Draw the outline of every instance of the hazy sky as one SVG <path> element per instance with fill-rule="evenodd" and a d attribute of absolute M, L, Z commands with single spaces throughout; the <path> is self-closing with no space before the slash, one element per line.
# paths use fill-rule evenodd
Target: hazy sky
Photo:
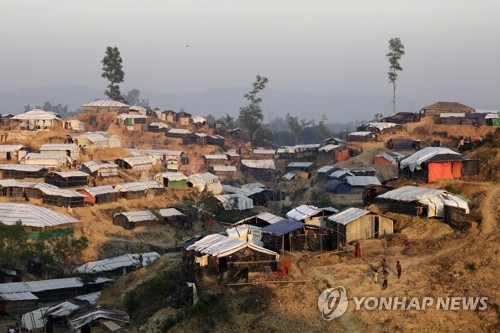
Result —
<path fill-rule="evenodd" d="M 264 0 L 241 1 L 237 0 L 161 1 L 96 0 L 76 1 L 2 0 L 1 5 L 3 15 L 0 21 L 1 73 L 0 92 L 58 84 L 71 84 L 103 89 L 107 83 L 100 75 L 105 46 L 117 46 L 121 51 L 126 75 L 122 90 L 134 88 L 153 91 L 180 94 L 222 87 L 249 86 L 257 74 L 270 78 L 269 87 L 277 90 L 313 93 L 348 92 L 367 94 L 392 94 L 387 77 L 388 63 L 385 56 L 390 38 L 400 36 L 407 52 L 401 62 L 404 70 L 399 75 L 398 96 L 417 99 L 465 101 L 475 104 L 500 105 L 500 0 L 491 1 L 359 0 L 296 1 Z"/>

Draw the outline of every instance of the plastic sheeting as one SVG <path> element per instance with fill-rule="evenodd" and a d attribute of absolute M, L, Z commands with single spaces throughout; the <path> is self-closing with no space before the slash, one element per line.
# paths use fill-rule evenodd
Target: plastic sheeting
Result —
<path fill-rule="evenodd" d="M 187 249 L 210 255 L 216 257 L 224 257 L 236 252 L 245 248 L 249 248 L 255 251 L 275 256 L 276 261 L 279 257 L 278 253 L 250 243 L 237 239 L 218 234 L 213 234 L 205 237 L 191 245 Z"/>
<path fill-rule="evenodd" d="M 239 194 L 226 194 L 224 195 L 216 195 L 215 197 L 218 201 L 222 203 L 224 210 L 246 210 L 254 208 L 253 200 L 243 195 Z"/>
<path fill-rule="evenodd" d="M 188 177 L 188 181 L 192 184 L 193 188 L 197 189 L 200 192 L 211 192 L 215 195 L 221 194 L 223 190 L 221 182 L 217 176 L 207 172 L 202 174 L 194 174 Z"/>

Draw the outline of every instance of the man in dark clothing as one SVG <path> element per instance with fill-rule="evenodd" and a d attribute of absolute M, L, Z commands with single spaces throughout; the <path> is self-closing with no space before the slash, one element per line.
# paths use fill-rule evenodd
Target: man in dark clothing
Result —
<path fill-rule="evenodd" d="M 387 270 L 387 266 L 388 268 L 387 263 L 385 258 L 384 258 L 381 265 L 383 270 Z"/>
<path fill-rule="evenodd" d="M 383 284 L 382 285 L 382 290 L 386 289 L 388 285 L 388 272 L 384 269 L 382 273 Z"/>
<path fill-rule="evenodd" d="M 399 261 L 397 261 L 396 267 L 398 276 L 398 280 L 400 278 L 402 271 L 402 266 L 401 266 Z"/>

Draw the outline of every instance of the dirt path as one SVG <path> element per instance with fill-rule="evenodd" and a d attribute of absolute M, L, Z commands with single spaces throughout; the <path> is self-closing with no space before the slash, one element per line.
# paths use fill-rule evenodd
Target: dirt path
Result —
<path fill-rule="evenodd" d="M 499 212 L 500 185 L 500 184 L 496 184 L 487 191 L 487 195 L 483 202 L 482 209 L 482 221 L 480 225 L 481 233 L 480 231 L 480 236 L 486 237 L 492 234 L 497 228 L 497 224 Z"/>

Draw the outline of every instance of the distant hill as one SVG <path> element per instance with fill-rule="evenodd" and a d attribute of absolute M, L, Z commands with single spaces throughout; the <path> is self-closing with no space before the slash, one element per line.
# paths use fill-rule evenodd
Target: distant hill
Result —
<path fill-rule="evenodd" d="M 288 113 L 307 119 L 314 119 L 319 120 L 324 113 L 327 117 L 329 122 L 347 122 L 353 120 L 372 119 L 375 113 L 389 115 L 392 109 L 390 96 L 347 93 L 315 94 L 292 92 L 286 92 L 270 89 L 265 89 L 262 94 L 263 100 L 262 105 L 266 122 L 275 117 L 283 117 Z M 238 115 L 240 107 L 246 105 L 247 101 L 242 97 L 249 87 L 216 88 L 206 91 L 179 95 L 146 91 L 141 91 L 141 98 L 148 99 L 150 106 L 176 110 L 182 108 L 186 111 L 195 115 L 204 115 L 211 114 L 217 117 L 227 114 L 234 116 Z M 68 105 L 70 111 L 74 111 L 89 101 L 104 98 L 103 91 L 80 86 L 66 85 L 56 85 L 52 86 L 21 90 L 14 92 L 0 92 L 0 113 L 22 113 L 25 105 L 41 105 L 46 101 L 56 104 Z M 398 110 L 405 111 L 417 111 L 422 107 L 434 101 L 418 101 L 402 98 L 398 100 Z M 124 94 L 129 89 L 123 89 Z"/>

